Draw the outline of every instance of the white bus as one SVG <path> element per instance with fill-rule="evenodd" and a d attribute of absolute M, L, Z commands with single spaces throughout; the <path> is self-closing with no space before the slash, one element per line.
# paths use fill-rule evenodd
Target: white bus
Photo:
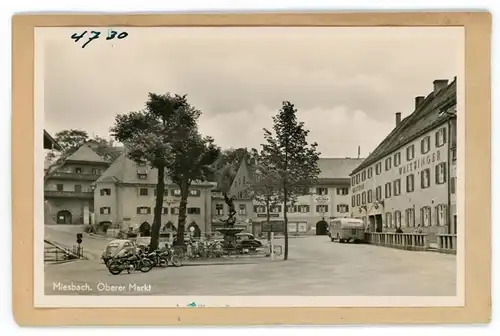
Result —
<path fill-rule="evenodd" d="M 365 230 L 363 221 L 361 219 L 351 218 L 339 218 L 337 219 L 331 219 L 329 227 L 329 235 L 332 242 L 336 241 L 340 243 L 347 242 L 359 242 L 364 240 L 364 234 Z"/>

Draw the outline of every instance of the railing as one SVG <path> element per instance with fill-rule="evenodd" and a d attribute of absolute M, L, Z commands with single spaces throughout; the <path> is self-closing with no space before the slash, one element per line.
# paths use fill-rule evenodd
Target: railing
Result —
<path fill-rule="evenodd" d="M 82 173 L 66 172 L 55 172 L 50 174 L 49 178 L 58 178 L 68 180 L 80 180 L 91 181 L 95 181 L 101 176 L 98 174 Z"/>
<path fill-rule="evenodd" d="M 388 232 L 378 233 L 372 232 L 365 232 L 365 241 L 370 244 L 378 245 L 402 249 L 409 250 L 418 251 L 422 251 L 427 250 L 428 246 L 427 239 L 427 235 L 423 233 L 396 233 Z"/>
<path fill-rule="evenodd" d="M 94 192 L 90 191 L 91 192 L 85 191 L 80 192 L 72 191 L 65 191 L 49 190 L 45 190 L 44 192 L 44 196 L 46 197 L 59 198 L 79 198 L 90 199 L 94 197 Z"/>
<path fill-rule="evenodd" d="M 63 248 L 47 241 L 45 241 L 44 254 L 44 262 L 57 262 L 75 260 L 80 259 L 84 259 L 84 254 L 83 247 L 79 246 L 73 245 L 72 249 Z"/>
<path fill-rule="evenodd" d="M 457 235 L 455 234 L 437 234 L 436 237 L 437 237 L 438 251 L 440 252 L 447 253 L 456 254 L 457 244 Z"/>

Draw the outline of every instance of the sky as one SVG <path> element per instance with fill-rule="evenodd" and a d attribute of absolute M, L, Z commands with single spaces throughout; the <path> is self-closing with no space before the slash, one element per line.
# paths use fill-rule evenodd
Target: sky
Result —
<path fill-rule="evenodd" d="M 86 28 L 37 28 L 36 41 L 44 52 L 37 56 L 35 66 L 37 73 L 43 73 L 43 92 L 44 128 L 53 135 L 64 129 L 84 129 L 90 134 L 108 138 L 116 115 L 141 110 L 149 92 L 187 94 L 189 103 L 203 112 L 199 121 L 200 132 L 213 137 L 218 145 L 224 148 L 251 147 L 259 148 L 263 140 L 263 128 L 272 128 L 272 116 L 277 114 L 283 101 L 291 101 L 298 110 L 298 117 L 309 131 L 308 142 L 317 142 L 322 157 L 357 157 L 359 145 L 362 157 L 367 157 L 395 126 L 395 113 L 400 112 L 404 118 L 414 111 L 414 98 L 431 93 L 434 79 L 450 79 L 463 73 L 463 30 L 459 28 L 373 28 L 131 28 L 110 27 L 116 31 L 129 33 L 124 39 L 105 40 L 109 27 L 95 29 L 102 32 L 100 37 L 81 47 L 88 40 L 89 32 L 78 43 L 71 39 L 72 33 L 82 33 Z"/>

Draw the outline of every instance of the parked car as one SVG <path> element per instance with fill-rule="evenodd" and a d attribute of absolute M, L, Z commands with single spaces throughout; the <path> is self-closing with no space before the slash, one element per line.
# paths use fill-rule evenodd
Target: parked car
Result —
<path fill-rule="evenodd" d="M 245 249 L 254 250 L 263 246 L 262 242 L 260 240 L 256 239 L 254 235 L 250 233 L 238 233 L 237 235 L 236 233 L 236 238 L 237 248 L 241 248 Z"/>
<path fill-rule="evenodd" d="M 111 259 L 118 255 L 119 253 L 128 252 L 134 254 L 138 252 L 137 246 L 131 240 L 119 239 L 112 241 L 108 244 L 103 252 L 101 257 L 106 264 Z"/>

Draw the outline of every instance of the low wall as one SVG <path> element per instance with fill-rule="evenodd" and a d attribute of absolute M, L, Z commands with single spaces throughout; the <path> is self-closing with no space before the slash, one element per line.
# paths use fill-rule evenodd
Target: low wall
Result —
<path fill-rule="evenodd" d="M 365 232 L 365 242 L 370 244 L 414 251 L 421 251 L 434 250 L 429 247 L 426 233 L 405 233 L 383 232 Z M 438 246 L 437 251 L 444 253 L 456 253 L 456 235 L 448 234 L 438 234 L 437 237 Z"/>

